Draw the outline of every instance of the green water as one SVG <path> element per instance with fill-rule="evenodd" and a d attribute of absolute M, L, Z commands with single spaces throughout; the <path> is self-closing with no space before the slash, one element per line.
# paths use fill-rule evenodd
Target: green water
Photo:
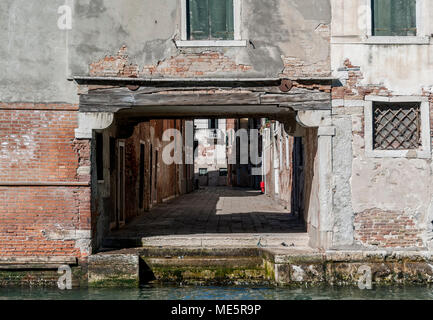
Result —
<path fill-rule="evenodd" d="M 340 287 L 300 288 L 295 289 L 287 288 L 264 288 L 242 287 L 143 287 L 139 289 L 79 289 L 64 291 L 53 289 L 42 289 L 0 288 L 0 300 L 25 300 L 29 299 L 46 300 L 164 300 L 344 300 L 348 299 L 363 300 L 379 299 L 404 300 L 433 300 L 433 287 L 409 286 L 411 287 L 381 287 L 370 290 L 362 290 L 355 288 Z"/>

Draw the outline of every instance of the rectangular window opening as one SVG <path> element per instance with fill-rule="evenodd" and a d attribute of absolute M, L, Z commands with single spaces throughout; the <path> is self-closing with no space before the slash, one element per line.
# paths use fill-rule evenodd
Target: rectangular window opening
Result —
<path fill-rule="evenodd" d="M 187 40 L 234 40 L 234 17 L 233 0 L 186 0 L 187 20 Z"/>
<path fill-rule="evenodd" d="M 372 0 L 371 8 L 372 7 L 373 28 L 372 32 L 373 36 L 417 36 L 416 7 L 416 0 Z"/>
<path fill-rule="evenodd" d="M 375 102 L 373 105 L 373 149 L 378 150 L 411 150 L 418 149 L 421 145 L 421 126 L 420 103 L 397 103 Z"/>
<path fill-rule="evenodd" d="M 200 168 L 199 171 L 199 176 L 206 176 L 208 172 L 207 168 Z"/>

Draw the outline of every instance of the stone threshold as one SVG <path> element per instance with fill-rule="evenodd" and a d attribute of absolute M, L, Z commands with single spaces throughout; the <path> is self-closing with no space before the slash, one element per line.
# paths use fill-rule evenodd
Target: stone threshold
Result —
<path fill-rule="evenodd" d="M 267 247 L 272 246 L 272 247 L 287 246 L 308 248 L 308 233 L 296 233 L 266 234 L 262 233 L 252 234 L 241 234 L 231 233 L 229 234 L 207 234 L 185 235 L 156 236 L 138 237 L 133 236 L 108 238 L 104 239 L 104 246 L 111 248 L 120 248 L 153 247 L 181 247 L 188 248 L 201 247 L 205 248 L 212 247 L 224 247 L 239 248 L 263 246 Z"/>

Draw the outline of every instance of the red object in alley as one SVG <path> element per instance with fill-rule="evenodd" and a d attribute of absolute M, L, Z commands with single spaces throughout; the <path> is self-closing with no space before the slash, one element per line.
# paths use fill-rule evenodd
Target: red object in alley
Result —
<path fill-rule="evenodd" d="M 263 193 L 265 193 L 265 184 L 263 180 L 260 184 L 262 194 Z"/>

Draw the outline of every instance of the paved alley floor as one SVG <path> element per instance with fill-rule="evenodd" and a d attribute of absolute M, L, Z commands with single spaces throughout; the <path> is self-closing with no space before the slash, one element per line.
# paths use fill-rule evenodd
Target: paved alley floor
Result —
<path fill-rule="evenodd" d="M 140 242 L 144 246 L 255 246 L 308 247 L 308 236 L 303 225 L 289 211 L 267 196 L 253 190 L 222 187 L 200 189 L 190 194 L 184 195 L 167 203 L 159 205 L 148 212 L 138 217 L 122 229 L 112 232 L 108 238 L 111 240 L 134 239 Z"/>

